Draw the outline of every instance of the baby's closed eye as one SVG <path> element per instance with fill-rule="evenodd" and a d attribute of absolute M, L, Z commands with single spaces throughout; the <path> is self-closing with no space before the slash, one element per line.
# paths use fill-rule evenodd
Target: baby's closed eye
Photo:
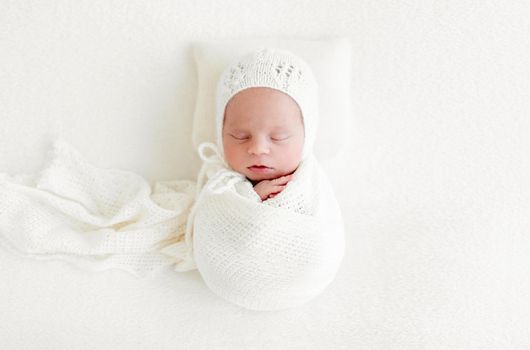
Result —
<path fill-rule="evenodd" d="M 286 135 L 275 135 L 271 136 L 271 140 L 274 141 L 282 141 L 286 140 L 290 138 L 290 135 L 284 134 Z M 242 140 L 247 140 L 251 137 L 247 135 L 239 135 L 229 134 L 231 137 L 237 140 L 244 141 Z"/>
<path fill-rule="evenodd" d="M 236 135 L 230 134 L 230 136 L 237 140 L 245 140 L 249 138 L 249 136 L 247 135 Z"/>
<path fill-rule="evenodd" d="M 288 139 L 289 137 L 290 139 L 290 135 L 286 135 L 287 134 L 283 135 L 275 135 L 270 138 L 274 141 L 283 141 Z"/>

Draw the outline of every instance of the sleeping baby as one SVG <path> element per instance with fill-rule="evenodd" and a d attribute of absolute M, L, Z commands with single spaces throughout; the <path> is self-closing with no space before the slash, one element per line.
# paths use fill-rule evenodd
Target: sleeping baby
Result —
<path fill-rule="evenodd" d="M 304 137 L 304 128 L 300 109 L 294 100 L 288 95 L 278 90 L 266 87 L 251 87 L 237 93 L 229 102 L 226 107 L 223 128 L 223 146 L 226 161 L 231 168 L 245 175 L 248 180 L 252 183 L 255 191 L 259 196 L 261 200 L 272 198 L 283 190 L 300 163 Z"/>
<path fill-rule="evenodd" d="M 186 239 L 190 256 L 208 286 L 213 292 L 227 300 L 249 309 L 262 310 L 281 309 L 303 304 L 322 292 L 334 278 L 343 256 L 344 244 L 342 216 L 329 181 L 312 152 L 318 120 L 318 93 L 316 80 L 308 64 L 289 51 L 270 48 L 261 48 L 245 55 L 232 62 L 222 73 L 217 86 L 216 103 L 216 144 L 204 143 L 199 146 L 199 154 L 204 161 L 197 182 L 197 196 L 187 222 Z M 209 147 L 215 154 L 209 158 L 203 153 Z"/>

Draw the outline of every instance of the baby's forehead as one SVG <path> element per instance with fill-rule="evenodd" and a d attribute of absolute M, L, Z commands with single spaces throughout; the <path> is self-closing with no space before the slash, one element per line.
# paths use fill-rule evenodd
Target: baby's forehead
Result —
<path fill-rule="evenodd" d="M 272 131 L 279 131 L 290 130 L 297 127 L 304 126 L 289 118 L 266 118 L 254 119 L 242 117 L 231 117 L 225 118 L 224 126 L 229 128 L 235 131 L 246 131 L 249 129 L 266 129 Z"/>
<path fill-rule="evenodd" d="M 267 124 L 267 122 L 266 121 L 264 125 L 249 125 L 241 123 L 233 123 L 228 126 L 231 130 L 238 132 L 238 131 L 243 132 L 247 131 L 251 129 L 254 130 L 256 129 L 261 130 L 259 129 L 267 130 L 275 132 L 279 132 L 291 130 L 294 127 L 291 125 L 282 125 L 272 124 L 274 123 Z"/>

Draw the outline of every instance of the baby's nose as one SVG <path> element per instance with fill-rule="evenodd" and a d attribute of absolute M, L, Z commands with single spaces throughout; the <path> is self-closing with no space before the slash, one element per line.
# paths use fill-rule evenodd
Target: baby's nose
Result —
<path fill-rule="evenodd" d="M 249 154 L 257 154 L 255 155 L 264 154 L 268 154 L 270 150 L 269 143 L 265 140 L 257 138 L 252 140 L 249 146 L 248 151 Z"/>

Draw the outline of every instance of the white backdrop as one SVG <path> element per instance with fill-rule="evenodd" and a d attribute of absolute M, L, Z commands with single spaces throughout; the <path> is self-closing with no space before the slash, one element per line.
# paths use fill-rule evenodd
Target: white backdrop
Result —
<path fill-rule="evenodd" d="M 211 296 L 197 274 L 170 274 L 155 281 L 137 281 L 115 270 L 94 276 L 56 262 L 36 263 L 0 252 L 1 301 L 0 342 L 10 348 L 103 348 L 228 348 L 301 348 L 352 349 L 524 349 L 530 347 L 530 201 L 530 6 L 522 1 L 255 1 L 230 0 L 212 1 L 105 1 L 18 1 L 0 0 L 0 172 L 18 173 L 39 171 L 54 136 L 61 135 L 96 165 L 133 171 L 150 180 L 194 179 L 200 162 L 191 145 L 191 126 L 196 84 L 191 48 L 194 39 L 276 37 L 314 39 L 345 35 L 352 41 L 352 127 L 344 174 L 332 174 L 338 193 L 346 221 L 348 248 L 343 267 L 329 292 L 311 307 L 279 314 L 249 314 Z M 69 327 L 77 336 L 62 334 Z"/>

